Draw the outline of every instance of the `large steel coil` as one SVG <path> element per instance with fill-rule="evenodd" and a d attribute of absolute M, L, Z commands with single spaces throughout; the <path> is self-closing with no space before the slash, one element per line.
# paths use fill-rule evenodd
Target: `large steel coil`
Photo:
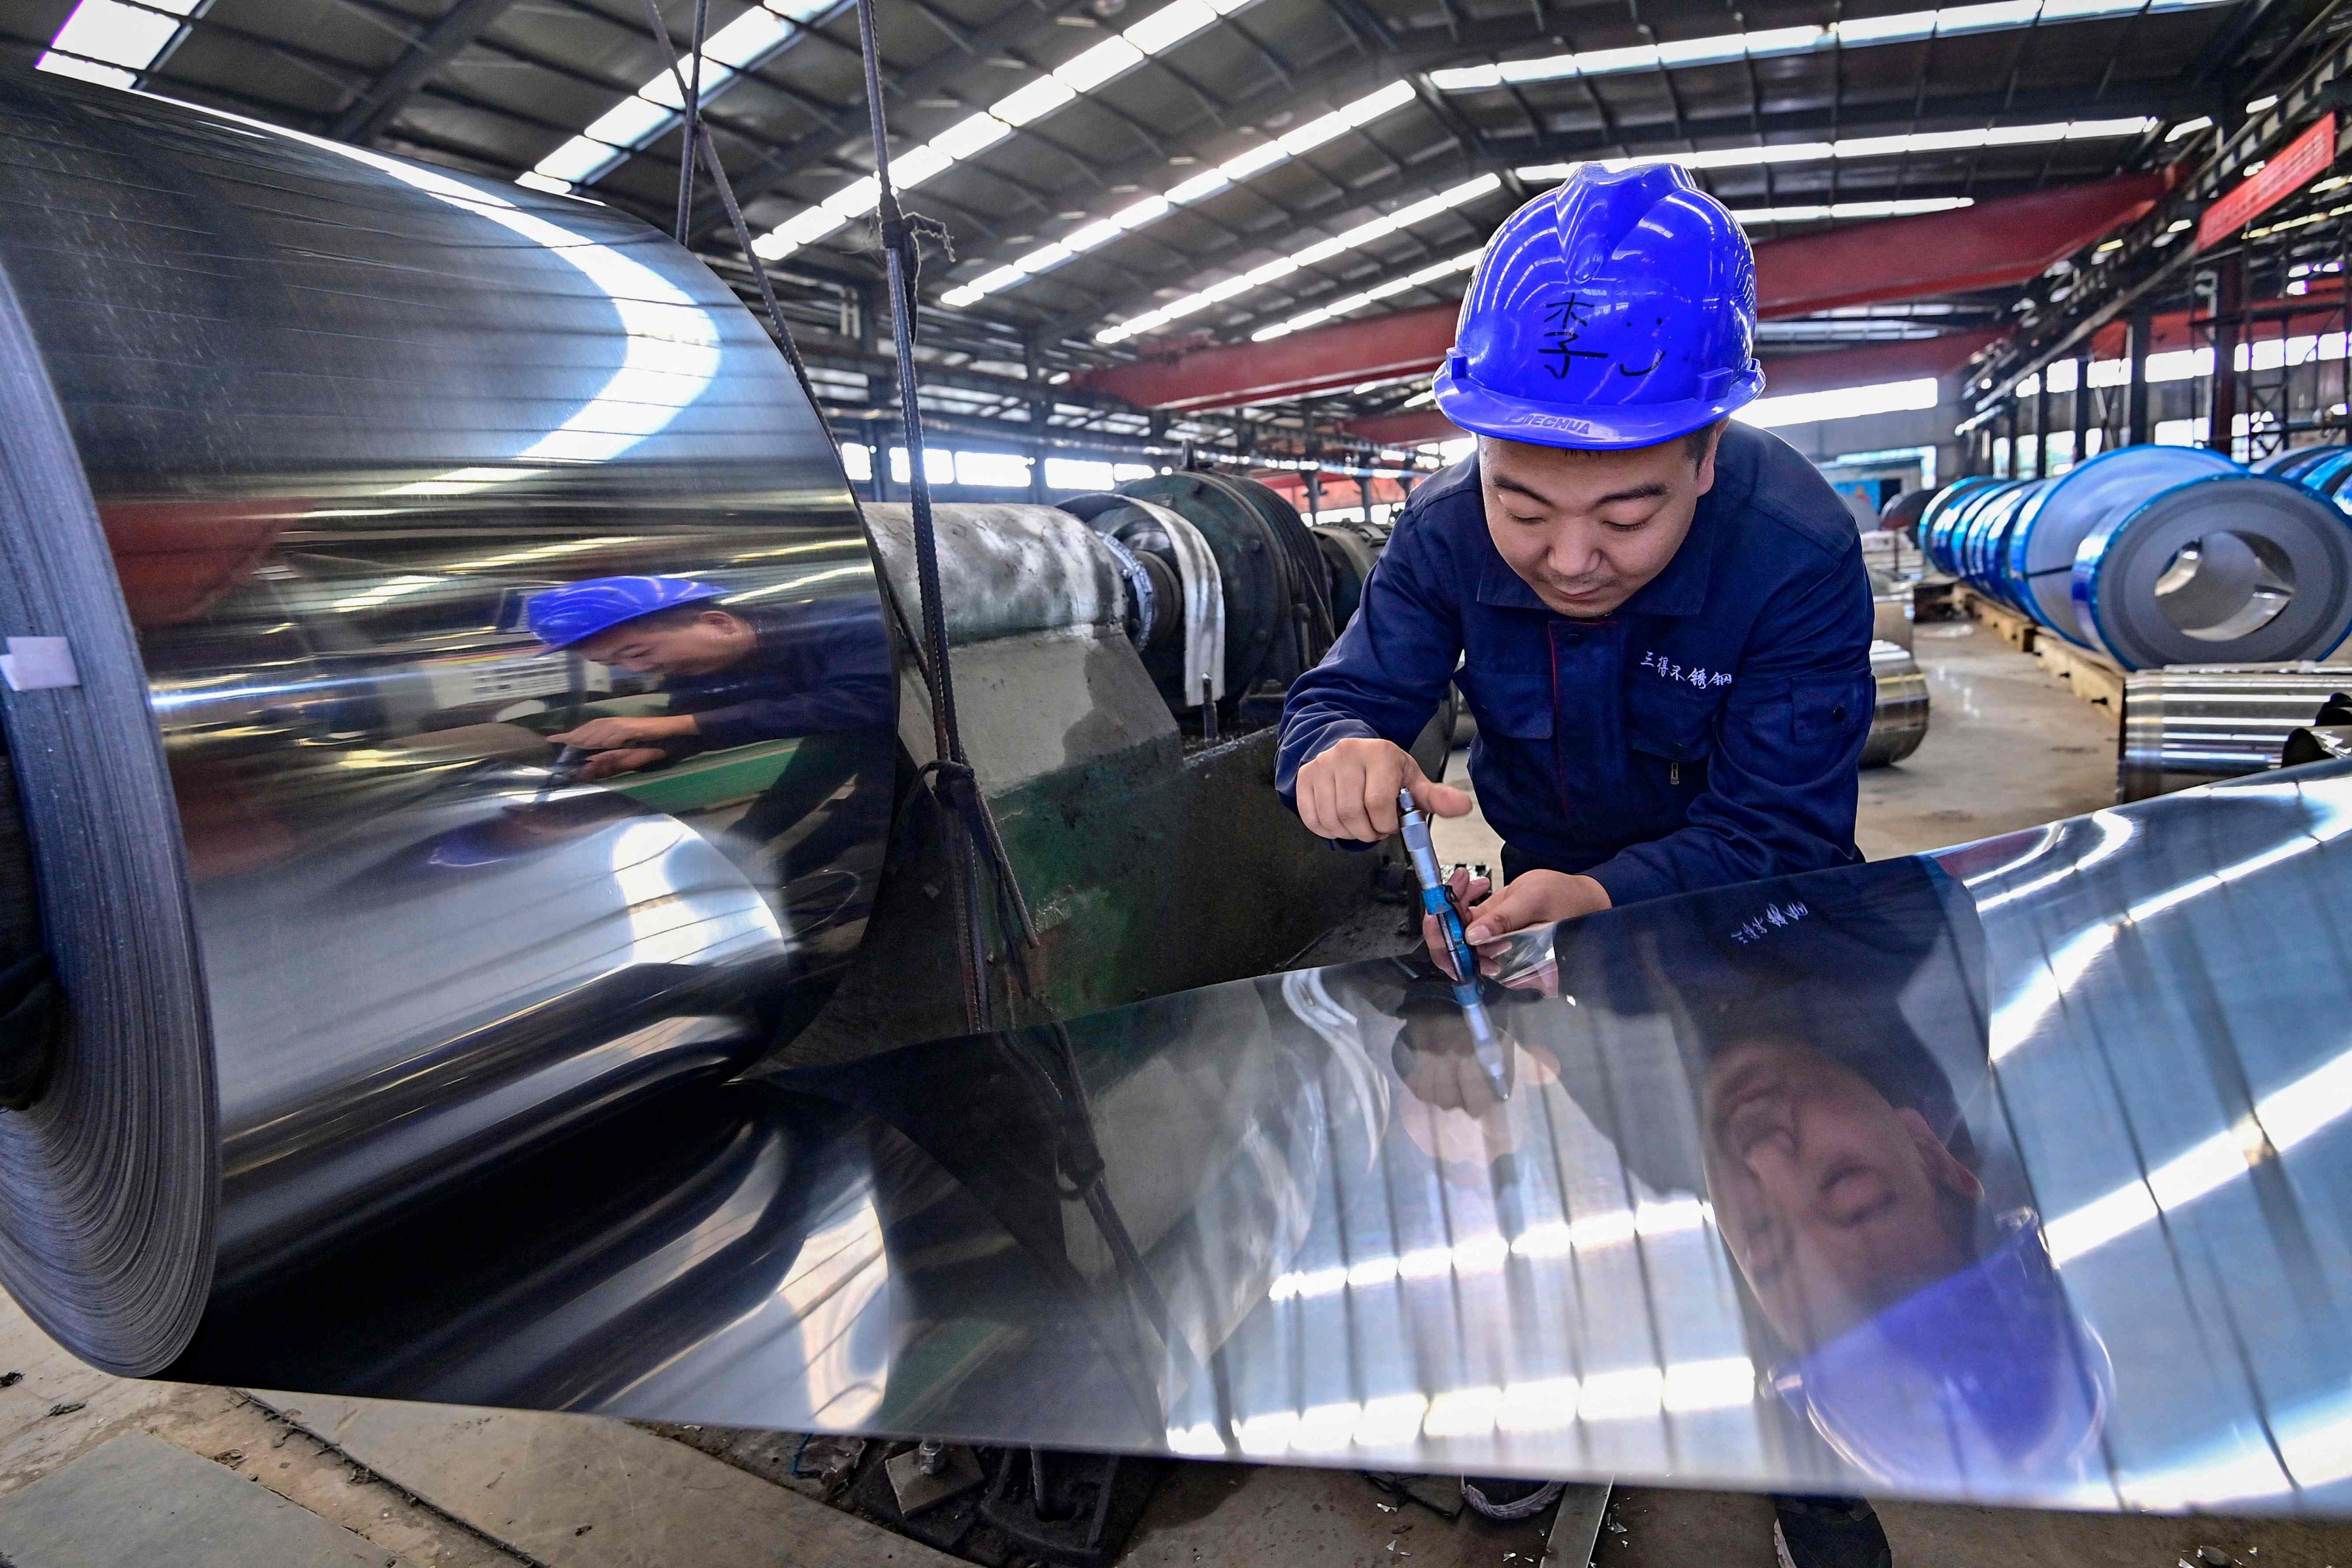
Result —
<path fill-rule="evenodd" d="M 2126 447 L 2099 456 L 2053 479 L 2029 523 L 2010 539 L 1997 566 L 2005 599 L 2064 639 L 2084 647 L 2090 642 L 2078 627 L 2073 596 L 2074 572 L 2082 542 L 2090 533 L 2147 495 L 2171 484 L 2237 470 L 2228 458 L 2202 447 Z"/>
<path fill-rule="evenodd" d="M 669 1085 L 726 1077 L 814 1010 L 855 952 L 875 895 L 894 798 L 896 681 L 871 552 L 831 442 L 782 355 L 724 284 L 658 233 L 609 210 L 134 95 L 63 87 L 0 86 L 0 626 L 70 650 L 69 681 L 7 693 L 6 719 L 53 962 L 72 1010 L 39 1100 L 0 1120 L 0 1280 L 50 1335 L 110 1371 L 151 1373 L 182 1352 L 214 1298 L 542 1142 Z M 531 595 L 564 582 L 614 575 L 693 579 L 743 638 L 701 677 L 658 648 L 549 655 L 520 623 Z M 663 730 L 582 773 L 550 737 L 593 721 Z M 687 707 L 686 679 L 727 706 Z"/>
<path fill-rule="evenodd" d="M 2346 448 L 2336 446 L 2318 446 L 2286 448 L 2261 458 L 2250 465 L 2252 471 L 2300 482 L 2304 475 L 2318 464 L 2344 455 Z"/>
<path fill-rule="evenodd" d="M 2266 662 L 2326 657 L 2352 628 L 2352 528 L 2336 509 L 2304 488 L 2262 476 L 2235 472 L 2212 476 L 2165 489 L 2093 530 L 2079 545 L 2072 584 L 2078 626 L 2091 644 L 2127 670 L 2205 661 Z"/>
<path fill-rule="evenodd" d="M 2107 452 L 2058 477 L 2031 480 L 1969 479 L 1948 488 L 1923 514 L 1920 542 L 1930 564 L 1992 600 L 2027 616 L 2053 635 L 2106 656 L 2126 670 L 2194 662 L 2263 662 L 2326 657 L 2352 631 L 2352 528 L 2321 487 L 2352 476 L 2352 453 L 2328 452 L 2296 469 L 2304 482 L 2249 472 L 2221 454 L 2198 447 L 2140 446 Z"/>

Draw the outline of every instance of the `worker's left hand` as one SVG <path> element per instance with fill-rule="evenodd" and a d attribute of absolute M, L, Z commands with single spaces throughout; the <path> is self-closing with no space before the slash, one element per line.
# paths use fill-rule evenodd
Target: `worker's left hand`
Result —
<path fill-rule="evenodd" d="M 1536 868 L 1512 879 L 1498 893 L 1465 910 L 1466 937 L 1480 956 L 1482 969 L 1491 973 L 1507 952 L 1506 936 L 1520 931 L 1611 909 L 1612 903 L 1604 886 L 1591 877 Z"/>
<path fill-rule="evenodd" d="M 622 747 L 597 752 L 583 763 L 576 776 L 582 782 L 589 782 L 651 766 L 667 759 L 668 753 L 658 748 Z"/>
<path fill-rule="evenodd" d="M 1473 877 L 1466 868 L 1457 866 L 1451 873 L 1449 884 L 1456 907 L 1464 912 L 1465 926 L 1471 918 L 1468 911 L 1475 903 L 1487 897 L 1493 884 L 1487 877 Z M 1424 913 L 1423 921 L 1424 942 L 1438 968 L 1451 979 L 1458 980 L 1463 978 L 1455 973 L 1449 944 L 1435 916 Z"/>
<path fill-rule="evenodd" d="M 692 734 L 696 731 L 695 718 L 691 716 L 604 717 L 592 720 L 572 730 L 549 737 L 555 743 L 593 752 L 602 752 Z"/>

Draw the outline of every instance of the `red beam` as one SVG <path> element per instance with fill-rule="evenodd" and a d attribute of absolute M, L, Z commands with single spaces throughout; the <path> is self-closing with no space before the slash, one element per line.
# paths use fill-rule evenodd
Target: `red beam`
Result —
<path fill-rule="evenodd" d="M 1988 329 L 1937 337 L 1835 348 L 1766 358 L 1767 395 L 1805 392 L 1952 374 L 2000 334 Z M 1342 432 L 1384 445 L 1411 446 L 1455 438 L 1465 434 L 1437 409 L 1426 407 L 1359 420 L 1342 426 Z"/>
<path fill-rule="evenodd" d="M 1775 319 L 1862 304 L 1904 300 L 2020 283 L 2148 210 L 2168 187 L 2169 175 L 2160 173 L 2067 186 L 1945 212 L 1872 221 L 1757 245 L 1759 316 Z"/>
<path fill-rule="evenodd" d="M 1177 410 L 1278 401 L 1341 389 L 1368 380 L 1431 372 L 1453 343 L 1458 307 L 1448 303 L 1307 330 L 1268 342 L 1207 345 L 1151 356 L 1128 365 L 1078 374 L 1075 384 L 1117 395 L 1142 406 Z"/>
<path fill-rule="evenodd" d="M 1759 244 L 1759 313 L 1769 320 L 1860 303 L 1895 301 L 2022 281 L 2146 210 L 2165 189 L 2166 174 L 2147 174 L 2036 193 L 1945 213 L 1874 221 Z M 1127 365 L 1079 374 L 1076 384 L 1150 407 L 1187 410 L 1278 401 L 1340 390 L 1364 381 L 1430 373 L 1451 346 L 1458 308 L 1450 303 L 1317 328 L 1266 342 L 1178 348 Z"/>
<path fill-rule="evenodd" d="M 1455 439 L 1466 434 L 1433 407 L 1425 407 L 1357 420 L 1341 427 L 1344 433 L 1382 445 L 1409 446 Z"/>

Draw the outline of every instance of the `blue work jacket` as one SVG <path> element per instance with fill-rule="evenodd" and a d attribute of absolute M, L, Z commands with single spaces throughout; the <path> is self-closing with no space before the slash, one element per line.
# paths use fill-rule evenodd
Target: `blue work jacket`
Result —
<path fill-rule="evenodd" d="M 1475 457 L 1431 479 L 1406 507 L 1352 621 L 1322 662 L 1292 685 L 1286 704 L 1276 785 L 1294 808 L 1297 769 L 1341 738 L 1375 737 L 1409 746 L 1454 679 L 1478 723 L 1470 772 L 1485 816 L 1504 840 L 1507 875 L 1538 868 L 1594 876 L 1616 905 L 1752 879 L 1854 862 L 1859 755 L 1873 717 L 1872 600 L 1853 516 L 1810 463 L 1771 435 L 1733 422 L 1720 438 L 1714 487 L 1699 501 L 1688 536 L 1664 571 L 1605 620 L 1571 619 L 1549 609 L 1496 551 L 1488 531 Z"/>

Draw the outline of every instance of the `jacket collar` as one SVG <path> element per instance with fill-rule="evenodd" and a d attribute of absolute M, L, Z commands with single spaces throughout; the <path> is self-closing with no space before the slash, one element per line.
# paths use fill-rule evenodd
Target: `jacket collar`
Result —
<path fill-rule="evenodd" d="M 1712 563 L 1724 537 L 1725 517 L 1746 502 L 1748 485 L 1746 475 L 1736 480 L 1721 462 L 1719 454 L 1716 486 L 1698 503 L 1687 536 L 1664 571 L 1628 599 L 1616 614 L 1684 617 L 1699 614 L 1705 606 L 1710 584 Z M 1475 458 L 1465 464 L 1467 488 L 1479 504 L 1480 538 L 1484 547 L 1477 597 L 1482 605 L 1556 614 L 1498 553 L 1486 527 Z"/>

